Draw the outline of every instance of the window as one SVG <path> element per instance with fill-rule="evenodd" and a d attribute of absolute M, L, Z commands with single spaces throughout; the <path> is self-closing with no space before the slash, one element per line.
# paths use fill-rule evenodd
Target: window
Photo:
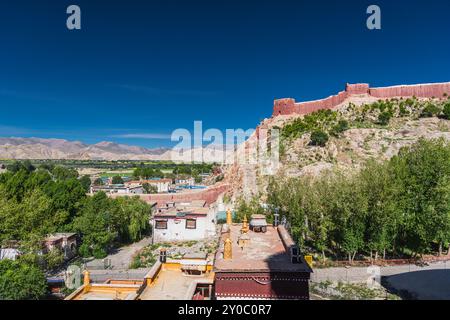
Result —
<path fill-rule="evenodd" d="M 194 219 L 186 219 L 186 229 L 196 229 L 196 220 Z"/>
<path fill-rule="evenodd" d="M 155 225 L 155 229 L 167 229 L 167 220 L 156 220 Z"/>

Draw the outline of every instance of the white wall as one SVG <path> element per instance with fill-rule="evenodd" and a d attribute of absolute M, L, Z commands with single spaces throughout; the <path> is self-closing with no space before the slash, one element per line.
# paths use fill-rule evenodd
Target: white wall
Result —
<path fill-rule="evenodd" d="M 157 187 L 158 194 L 159 193 L 167 193 L 169 190 L 169 182 L 158 182 L 156 183 L 151 183 L 149 184 Z"/>
<path fill-rule="evenodd" d="M 186 229 L 186 219 L 167 218 L 167 229 L 154 229 L 154 242 L 176 241 L 202 240 L 215 234 L 215 225 L 212 221 L 213 217 L 209 214 L 206 216 L 196 218 L 196 229 Z M 155 226 L 155 219 L 153 222 L 153 226 Z M 157 217 L 156 220 L 160 220 Z"/>
<path fill-rule="evenodd" d="M 181 241 L 196 240 L 200 240 L 205 238 L 206 234 L 207 217 L 197 217 L 196 229 L 186 229 L 186 219 L 167 218 L 167 229 L 154 229 L 154 242 L 169 241 Z"/>

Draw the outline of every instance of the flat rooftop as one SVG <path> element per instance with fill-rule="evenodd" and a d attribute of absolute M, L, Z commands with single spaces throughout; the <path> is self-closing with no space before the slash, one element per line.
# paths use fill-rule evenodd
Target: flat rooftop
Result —
<path fill-rule="evenodd" d="M 138 292 L 142 285 L 143 284 L 135 284 L 135 281 L 129 280 L 131 281 L 118 281 L 123 283 L 114 284 L 110 284 L 106 283 L 102 284 L 91 284 L 86 292 L 84 292 L 84 284 L 74 292 L 68 296 L 65 300 L 135 300 Z M 128 284 L 125 282 L 130 282 Z"/>
<path fill-rule="evenodd" d="M 224 240 L 228 237 L 228 233 L 222 233 L 220 241 L 220 246 L 215 257 L 214 272 L 255 272 L 259 271 L 264 272 L 270 271 L 287 272 L 313 272 L 307 264 L 302 258 L 302 263 L 295 264 L 291 262 L 291 256 L 287 254 L 281 238 L 276 227 L 271 226 L 267 226 L 267 231 L 264 233 L 257 233 L 250 230 L 247 234 L 250 239 L 249 243 L 242 249 L 238 244 L 238 239 L 241 234 L 242 224 L 233 224 L 230 228 L 230 237 L 232 241 L 232 259 L 227 260 L 223 258 Z"/>
<path fill-rule="evenodd" d="M 144 300 L 188 300 L 192 299 L 192 296 L 198 283 L 213 283 L 213 274 L 211 273 L 206 276 L 191 276 L 183 274 L 180 270 L 162 270 L 159 274 L 157 279 L 154 284 L 152 284 L 144 289 L 142 293 L 140 294 L 139 299 Z"/>
<path fill-rule="evenodd" d="M 162 218 L 163 217 L 180 217 L 192 215 L 207 215 L 209 211 L 209 208 L 205 207 L 201 207 L 193 208 L 195 207 L 190 207 L 188 208 L 170 208 L 162 212 L 158 213 L 157 213 L 153 216 Z"/>

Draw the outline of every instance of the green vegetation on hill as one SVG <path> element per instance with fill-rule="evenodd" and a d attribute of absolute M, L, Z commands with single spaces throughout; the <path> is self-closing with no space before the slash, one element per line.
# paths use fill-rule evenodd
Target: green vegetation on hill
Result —
<path fill-rule="evenodd" d="M 338 137 L 345 131 L 352 128 L 361 128 L 384 127 L 389 125 L 392 118 L 399 118 L 408 117 L 415 119 L 429 117 L 441 117 L 446 119 L 450 119 L 450 101 L 437 99 L 425 100 L 419 100 L 415 98 L 401 99 L 393 98 L 359 106 L 350 103 L 347 107 L 337 111 L 333 110 L 320 110 L 295 119 L 291 121 L 282 128 L 281 135 L 283 145 L 306 134 L 311 134 L 311 145 L 324 146 L 328 140 L 328 136 Z"/>

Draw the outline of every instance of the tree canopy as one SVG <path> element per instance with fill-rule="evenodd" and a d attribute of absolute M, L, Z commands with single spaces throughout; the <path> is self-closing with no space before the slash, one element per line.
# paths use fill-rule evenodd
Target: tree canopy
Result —
<path fill-rule="evenodd" d="M 287 217 L 291 225 L 291 230 L 299 245 L 305 249 L 315 251 L 324 256 L 328 253 L 335 256 L 346 255 L 351 262 L 358 253 L 379 256 L 379 253 L 395 255 L 418 255 L 435 252 L 442 253 L 443 248 L 448 247 L 450 240 L 450 144 L 441 139 L 428 141 L 422 139 L 412 146 L 401 149 L 398 155 L 385 162 L 369 161 L 361 171 L 351 174 L 337 171 L 324 173 L 316 178 L 307 177 L 293 178 L 283 181 L 272 180 L 268 188 L 268 203 L 274 208 L 280 208 L 281 214 Z"/>

